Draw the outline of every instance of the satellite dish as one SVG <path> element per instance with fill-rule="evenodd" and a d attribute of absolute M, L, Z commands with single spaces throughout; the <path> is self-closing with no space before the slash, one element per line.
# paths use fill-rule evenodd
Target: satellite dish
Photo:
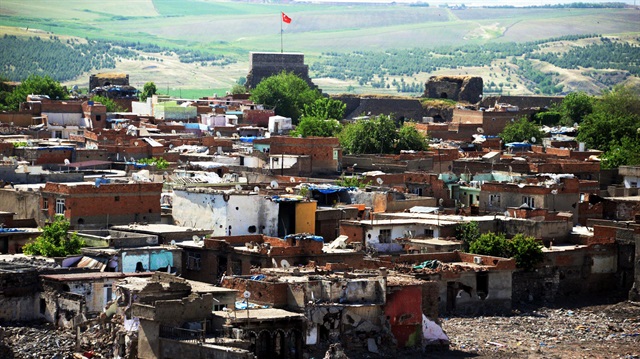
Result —
<path fill-rule="evenodd" d="M 442 206 L 444 201 L 443 198 L 441 198 L 438 200 L 439 206 Z"/>
<path fill-rule="evenodd" d="M 554 189 L 550 192 L 554 195 L 557 195 L 558 191 L 557 189 Z"/>
<path fill-rule="evenodd" d="M 177 245 L 176 244 L 176 241 L 175 240 L 171 240 L 170 244 L 173 246 Z"/>
<path fill-rule="evenodd" d="M 193 235 L 192 238 L 193 241 L 198 241 L 199 239 L 200 238 L 196 235 Z"/>
<path fill-rule="evenodd" d="M 531 143 L 536 143 L 536 137 L 531 137 Z"/>
<path fill-rule="evenodd" d="M 176 130 L 174 129 L 172 130 L 171 131 L 172 134 L 176 134 Z"/>
<path fill-rule="evenodd" d="M 291 266 L 287 260 L 283 259 L 282 261 L 281 259 L 281 267 L 287 269 L 291 267 Z"/>
<path fill-rule="evenodd" d="M 222 137 L 222 135 L 218 130 L 216 133 L 216 137 Z"/>
<path fill-rule="evenodd" d="M 275 181 L 271 181 L 270 184 L 271 188 L 276 189 L 277 189 L 279 185 L 278 185 L 277 181 L 273 180 Z"/>
<path fill-rule="evenodd" d="M 169 147 L 169 149 L 173 149 L 174 145 L 173 147 L 173 144 L 170 144 Z"/>
<path fill-rule="evenodd" d="M 242 190 L 242 186 L 238 184 L 236 186 L 235 184 L 235 188 L 237 191 L 241 191 Z"/>
<path fill-rule="evenodd" d="M 137 142 L 136 140 L 134 143 L 135 146 L 138 146 L 139 144 L 138 140 Z"/>
<path fill-rule="evenodd" d="M 504 214 L 504 216 L 508 218 L 509 216 L 510 218 L 510 213 L 507 211 L 505 211 Z"/>
<path fill-rule="evenodd" d="M 64 160 L 64 164 L 68 166 L 70 163 L 70 161 L 69 160 L 65 158 Z"/>
<path fill-rule="evenodd" d="M 254 192 L 259 192 L 260 188 L 257 186 L 256 185 L 253 189 Z"/>
<path fill-rule="evenodd" d="M 236 139 L 240 138 L 240 137 L 237 133 L 233 133 L 232 136 L 235 140 Z"/>
<path fill-rule="evenodd" d="M 136 162 L 135 158 L 133 157 L 131 157 L 130 160 L 130 162 Z"/>
<path fill-rule="evenodd" d="M 483 128 L 482 127 L 478 127 L 477 130 L 477 131 L 479 134 L 483 134 L 484 132 Z"/>
<path fill-rule="evenodd" d="M 381 185 L 385 182 L 380 178 L 378 177 L 376 180 L 376 182 L 380 185 Z"/>
<path fill-rule="evenodd" d="M 295 183 L 295 178 L 294 177 L 290 177 L 290 181 L 291 183 Z"/>
<path fill-rule="evenodd" d="M 249 299 L 251 295 L 252 294 L 248 291 L 246 291 L 243 293 L 243 297 L 246 299 Z"/>

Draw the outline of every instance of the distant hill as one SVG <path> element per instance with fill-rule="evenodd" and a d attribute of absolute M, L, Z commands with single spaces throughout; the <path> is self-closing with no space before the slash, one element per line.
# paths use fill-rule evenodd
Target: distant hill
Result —
<path fill-rule="evenodd" d="M 47 0 L 3 0 L 0 9 L 0 34 L 13 35 L 0 39 L 2 49 L 16 49 L 0 53 L 0 73 L 13 80 L 20 80 L 30 73 L 47 73 L 70 85 L 87 86 L 88 74 L 107 68 L 129 73 L 132 84 L 140 86 L 147 81 L 155 81 L 160 88 L 201 89 L 229 89 L 248 72 L 248 51 L 280 51 L 281 33 L 285 51 L 303 52 L 315 82 L 326 92 L 362 92 L 419 94 L 428 76 L 439 74 L 462 74 L 484 76 L 485 92 L 515 94 L 537 93 L 556 94 L 579 89 L 594 93 L 620 82 L 638 82 L 637 46 L 640 42 L 640 11 L 632 7 L 596 9 L 566 8 L 469 8 L 457 10 L 436 6 L 411 6 L 403 3 L 353 6 L 317 4 L 262 4 L 208 0 L 151 0 L 94 2 L 81 0 L 64 1 L 64 5 Z M 290 24 L 280 24 L 281 10 L 294 20 Z M 599 60 L 605 52 L 612 54 L 613 61 Z"/>

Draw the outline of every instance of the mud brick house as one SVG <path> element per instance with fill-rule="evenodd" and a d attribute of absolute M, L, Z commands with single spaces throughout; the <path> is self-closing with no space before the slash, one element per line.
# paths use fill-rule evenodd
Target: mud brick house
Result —
<path fill-rule="evenodd" d="M 305 314 L 307 320 L 306 337 L 306 344 L 312 346 L 325 344 L 338 337 L 346 347 L 353 350 L 372 348 L 379 345 L 389 348 L 420 347 L 423 340 L 422 322 L 425 317 L 437 319 L 437 283 L 418 280 L 411 277 L 388 273 L 387 269 L 351 271 L 336 263 L 321 267 L 301 267 L 294 269 L 274 269 L 262 270 L 260 277 L 238 276 L 224 278 L 222 285 L 242 292 L 249 291 L 254 302 Z"/>
<path fill-rule="evenodd" d="M 387 173 L 403 173 L 409 171 L 429 171 L 434 170 L 434 152 L 420 152 L 418 153 L 410 153 L 395 155 L 366 154 L 360 155 L 347 155 L 343 156 L 343 168 L 345 168 L 347 173 L 360 173 L 370 171 L 381 171 Z"/>
<path fill-rule="evenodd" d="M 270 154 L 272 164 L 271 169 L 278 174 L 281 169 L 297 168 L 295 162 L 291 163 L 280 163 L 281 160 L 284 161 L 284 157 L 296 159 L 300 156 L 307 158 L 309 163 L 303 168 L 303 175 L 320 174 L 334 174 L 342 170 L 342 151 L 338 139 L 334 137 L 312 137 L 302 138 L 282 136 L 276 136 L 268 138 L 254 140 L 254 148 L 258 147 Z"/>
<path fill-rule="evenodd" d="M 47 321 L 54 323 L 59 327 L 71 328 L 83 321 L 97 316 L 103 312 L 108 303 L 115 299 L 113 288 L 115 282 L 128 276 L 151 276 L 150 272 L 142 274 L 137 273 L 91 272 L 89 273 L 52 274 L 40 275 L 43 290 L 40 296 L 40 301 L 44 308 L 40 307 L 40 312 Z"/>
<path fill-rule="evenodd" d="M 455 227 L 459 222 L 444 218 L 441 219 L 436 216 L 421 218 L 417 218 L 414 216 L 407 216 L 407 218 L 393 218 L 389 216 L 381 220 L 379 215 L 378 218 L 369 220 L 356 220 L 342 221 L 340 228 L 341 234 L 348 237 L 348 242 L 352 242 L 361 243 L 363 246 L 373 248 L 379 252 L 403 252 L 403 245 L 397 240 L 412 237 L 432 238 L 449 237 L 455 236 Z"/>
<path fill-rule="evenodd" d="M 480 209 L 492 212 L 503 212 L 509 207 L 519 207 L 524 204 L 530 208 L 544 208 L 553 211 L 572 212 L 574 224 L 578 223 L 579 213 L 579 203 L 585 202 L 585 194 L 599 192 L 599 186 L 597 181 L 583 181 L 566 174 L 555 180 L 545 180 L 541 178 L 537 181 L 529 183 L 499 183 L 495 182 L 483 183 L 479 195 L 479 203 Z"/>
<path fill-rule="evenodd" d="M 185 278 L 211 283 L 218 283 L 225 275 L 251 275 L 252 269 L 263 268 L 276 268 L 303 265 L 313 262 L 322 265 L 329 263 L 343 263 L 356 268 L 361 264 L 364 254 L 352 249 L 333 249 L 323 243 L 320 238 L 309 235 L 301 234 L 288 236 L 283 239 L 261 235 L 224 236 L 207 238 L 202 241 L 186 241 L 175 244 L 184 250 L 182 274 Z"/>
<path fill-rule="evenodd" d="M 389 258 L 381 258 L 373 263 L 373 265 L 390 267 L 394 265 L 398 272 L 411 275 L 419 279 L 438 283 L 438 307 L 440 313 L 507 313 L 511 310 L 512 302 L 512 276 L 516 268 L 515 260 L 490 256 L 476 255 L 456 251 L 452 252 L 423 254 L 405 254 L 393 259 Z"/>
<path fill-rule="evenodd" d="M 152 359 L 184 357 L 191 358 L 253 359 L 254 355 L 245 349 L 249 344 L 224 345 L 226 341 L 218 335 L 224 330 L 221 326 L 212 327 L 212 311 L 219 301 L 227 304 L 229 290 L 191 282 L 166 274 L 156 273 L 148 280 L 143 282 L 129 279 L 115 285 L 116 291 L 120 294 L 116 309 L 124 315 L 125 324 L 132 323 L 138 330 L 137 357 Z"/>
<path fill-rule="evenodd" d="M 160 197 L 162 190 L 162 183 L 110 183 L 98 178 L 95 183 L 84 182 L 74 183 L 48 183 L 41 189 L 41 207 L 47 218 L 51 221 L 57 215 L 63 215 L 70 223 L 73 228 L 86 228 L 90 227 L 99 228 L 115 224 L 126 224 L 134 222 L 146 222 L 155 223 L 160 222 L 161 214 Z"/>
<path fill-rule="evenodd" d="M 41 234 L 41 230 L 37 229 L 35 220 L 31 219 L 24 220 L 14 219 L 14 213 L 0 211 L 0 253 L 7 254 L 22 253 L 22 248 L 29 240 L 34 239 Z"/>

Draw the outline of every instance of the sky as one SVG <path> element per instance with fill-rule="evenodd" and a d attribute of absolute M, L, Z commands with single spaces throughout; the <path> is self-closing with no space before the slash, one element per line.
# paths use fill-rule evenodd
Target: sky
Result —
<path fill-rule="evenodd" d="M 317 3 L 330 2 L 337 3 L 335 2 L 366 3 L 389 3 L 393 2 L 400 3 L 415 3 L 419 1 L 435 6 L 443 4 L 457 5 L 464 4 L 467 6 L 500 6 L 504 5 L 523 6 L 527 6 L 553 4 L 564 4 L 577 2 L 592 3 L 619 2 L 634 5 L 636 0 L 616 0 L 612 1 L 602 0 L 577 0 L 573 1 L 541 0 L 465 0 L 458 1 L 438 0 L 397 0 L 393 1 L 385 0 L 300 0 L 303 1 L 309 1 Z"/>

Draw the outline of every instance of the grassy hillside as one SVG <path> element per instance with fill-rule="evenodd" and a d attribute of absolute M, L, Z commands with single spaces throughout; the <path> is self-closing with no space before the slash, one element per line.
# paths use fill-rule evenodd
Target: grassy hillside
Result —
<path fill-rule="evenodd" d="M 350 6 L 307 4 L 255 4 L 215 0 L 111 0 L 104 2 L 80 0 L 66 0 L 63 5 L 49 0 L 3 0 L 0 4 L 0 34 L 48 37 L 55 34 L 62 40 L 77 37 L 77 42 L 93 39 L 154 44 L 177 52 L 149 52 L 136 49 L 137 57 L 122 58 L 116 61 L 114 70 L 128 72 L 134 85 L 150 81 L 158 83 L 160 88 L 222 89 L 231 87 L 236 80 L 248 72 L 248 51 L 280 51 L 280 11 L 285 11 L 294 21 L 284 25 L 284 51 L 305 52 L 307 64 L 325 60 L 324 52 L 350 54 L 354 51 L 374 51 L 383 52 L 393 49 L 434 48 L 509 42 L 535 41 L 559 36 L 587 34 L 621 35 L 625 41 L 635 42 L 639 35 L 640 11 L 633 9 L 501 9 L 475 8 L 456 10 L 438 7 L 412 7 L 405 5 L 372 5 Z M 466 66 L 462 68 L 447 68 L 418 72 L 411 76 L 387 76 L 386 81 L 424 82 L 431 74 L 463 74 L 480 75 L 496 83 L 495 89 L 508 89 L 509 93 L 532 93 L 526 86 L 526 80 L 512 75 L 497 59 L 494 66 Z M 637 77 L 605 76 L 610 80 L 600 81 L 602 74 L 561 68 L 539 61 L 532 64 L 540 71 L 554 74 L 565 89 L 584 87 L 593 93 L 613 81 L 637 81 Z M 316 82 L 328 92 L 371 92 L 396 93 L 394 88 L 373 88 L 369 82 L 363 84 L 353 79 L 315 78 Z M 204 54 L 223 55 L 230 60 L 221 65 L 199 61 L 184 64 L 178 57 L 178 51 L 197 50 Z M 97 70 L 81 74 L 65 83 L 87 86 L 88 74 Z"/>

